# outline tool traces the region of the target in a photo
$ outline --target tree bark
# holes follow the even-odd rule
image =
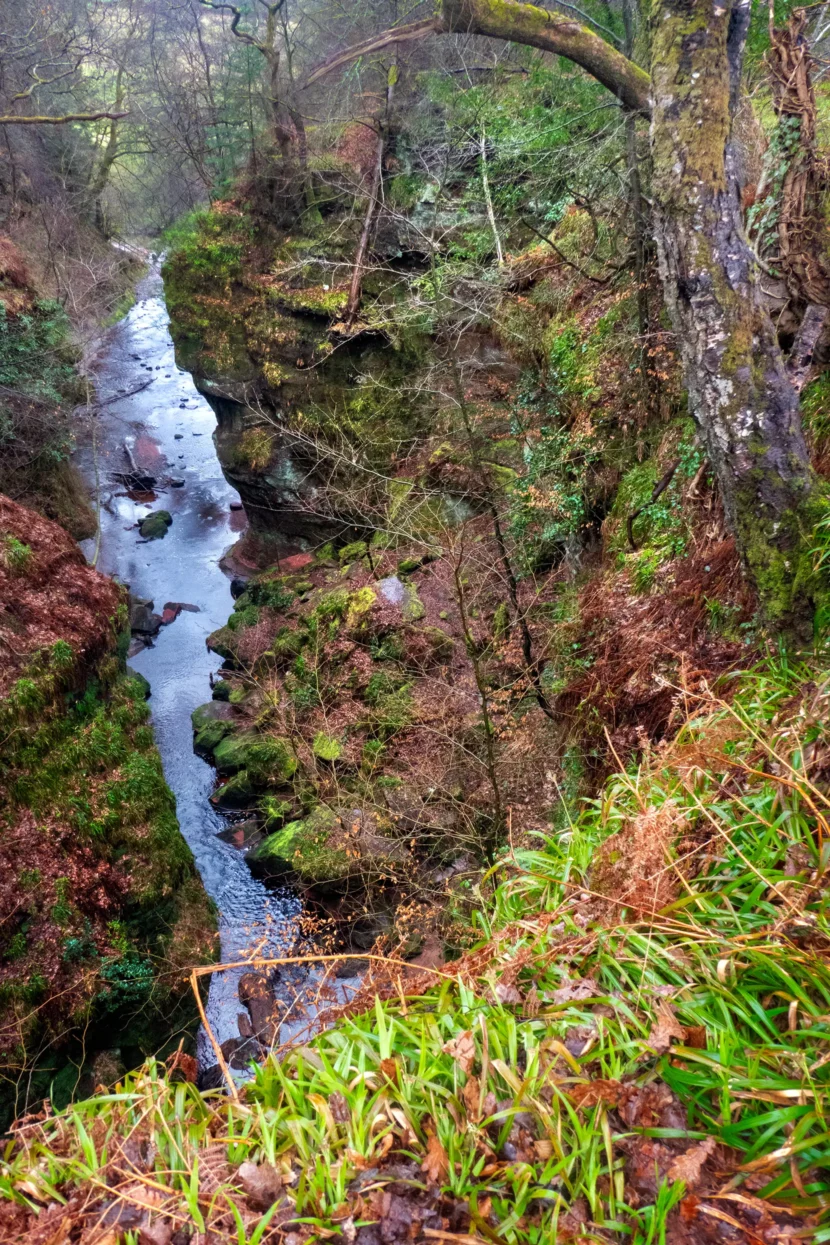
[[[805,593],[808,573],[801,547],[813,520],[814,482],[800,419],[799,404],[757,282],[754,258],[744,234],[731,124],[737,102],[751,0],[713,8],[707,0],[656,0],[653,12],[652,73],[653,91],[652,140],[655,231],[664,293],[680,345],[691,407],[715,472],[728,521],[769,618],[788,626],[810,606]]]

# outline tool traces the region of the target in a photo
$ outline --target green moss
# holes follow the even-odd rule
[[[154,540],[164,538],[173,520],[171,514],[165,510],[154,511],[139,524],[139,531],[142,538],[146,540]]]
[[[224,704],[217,700],[195,708],[191,716],[194,734],[193,749],[201,754],[211,755],[219,744],[234,728],[234,723],[229,719]]]
[[[378,597],[374,589],[367,585],[349,595],[346,622],[349,629],[353,631],[360,629],[373,607],[377,603]]]
[[[297,762],[289,741],[280,737],[264,735],[254,731],[246,731],[241,733],[226,735],[214,749],[214,762],[219,773],[231,775],[243,770],[247,772],[250,782],[259,785],[270,783],[284,784],[290,780],[296,771]]]
[[[342,755],[342,744],[339,739],[320,730],[314,737],[313,746],[313,752],[316,757],[327,762],[334,762]]]
[[[366,541],[362,540],[358,540],[344,546],[338,551],[338,558],[341,565],[360,559],[366,556],[368,549]]]

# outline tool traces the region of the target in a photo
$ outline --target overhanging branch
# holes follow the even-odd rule
[[[0,115],[0,125],[50,125],[65,124],[75,122],[91,122],[105,119],[112,120],[118,120],[129,115],[129,112],[116,112],[100,111],[102,112],[65,114],[60,116],[36,115]]]
[[[361,57],[381,50],[393,44],[421,39],[432,34],[461,33],[487,36],[534,47],[554,55],[562,56],[578,65],[616,95],[627,109],[633,112],[646,113],[650,112],[650,79],[647,73],[607,41],[578,22],[532,5],[502,0],[441,0],[440,10],[434,18],[391,29],[335,55],[312,71],[304,85],[309,86],[339,68]]]

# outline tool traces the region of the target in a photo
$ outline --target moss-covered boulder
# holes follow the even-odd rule
[[[139,528],[140,536],[146,540],[152,540],[164,538],[173,521],[171,514],[166,509],[153,512],[140,522]]]
[[[233,713],[231,707],[222,699],[209,702],[196,708],[191,715],[194,736],[193,747],[197,754],[208,757],[212,756],[217,746],[233,729]]]
[[[289,875],[321,898],[361,888],[381,876],[393,877],[407,862],[409,856],[401,845],[385,835],[375,816],[360,809],[336,808],[319,805],[303,819],[291,821],[261,842],[247,857],[253,872],[265,880],[283,880]]]
[[[232,775],[244,770],[248,775],[250,782],[256,785],[280,785],[290,781],[297,769],[297,761],[288,739],[282,737],[263,734],[252,730],[234,734],[226,734],[214,749],[214,761],[219,775]]]

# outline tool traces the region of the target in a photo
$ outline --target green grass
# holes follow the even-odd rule
[[[432,1180],[464,1208],[469,1233],[488,1241],[533,1245],[556,1240],[560,1222],[570,1210],[583,1222],[586,1241],[663,1241],[673,1211],[689,1190],[662,1172],[650,1197],[634,1191],[626,1154],[644,1143],[686,1152],[708,1136],[723,1144],[718,1178],[695,1191],[703,1204],[739,1216],[742,1197],[764,1198],[797,1216],[815,1215],[814,1241],[830,1241],[830,1137],[826,1100],[830,1069],[830,982],[825,874],[830,854],[827,801],[821,789],[830,690],[814,668],[780,660],[743,676],[733,702],[685,699],[690,715],[673,742],[635,768],[612,776],[600,797],[572,810],[567,831],[505,855],[482,885],[473,919],[478,942],[417,997],[379,997],[314,1040],[265,1063],[238,1103],[170,1083],[152,1063],[109,1094],[85,1101],[7,1146],[1,1186],[5,1195],[32,1207],[66,1199],[80,1186],[91,1198],[101,1192],[102,1172],[128,1136],[152,1133],[158,1147],[151,1174],[169,1207],[185,1219],[249,1216],[227,1239],[252,1242],[255,1225],[239,1182],[238,1165],[245,1160],[277,1166],[289,1213],[312,1229],[313,1241],[337,1235],[347,1215],[372,1219],[371,1202],[359,1204],[350,1183],[362,1172],[377,1169],[371,1184],[383,1185],[385,1162],[415,1159],[411,1188],[425,1190]],[[620,1114],[620,1099],[666,1086],[680,1103],[680,1124]],[[218,1187],[199,1197],[201,1156],[218,1139],[228,1163]],[[627,893],[637,879],[661,901],[656,912]],[[642,826],[671,827],[655,856],[653,836],[637,837]]]

